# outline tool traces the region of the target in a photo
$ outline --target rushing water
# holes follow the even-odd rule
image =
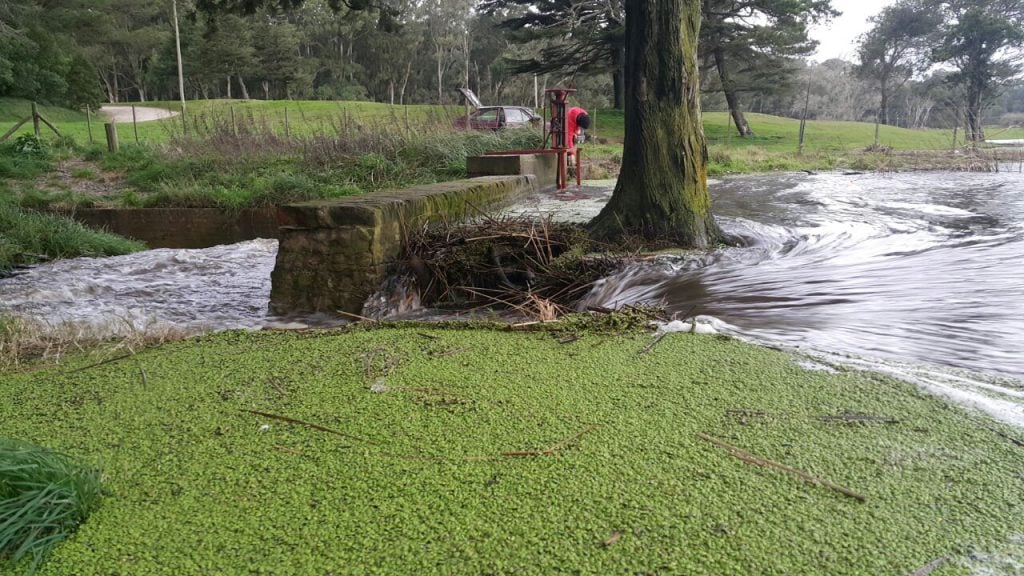
[[[712,185],[713,208],[726,232],[743,237],[746,247],[725,249],[699,260],[668,257],[635,265],[597,285],[585,304],[611,307],[636,303],[658,304],[684,317],[701,316],[719,329],[760,342],[803,350],[821,359],[890,373],[1008,421],[1024,425],[1024,175],[1003,173],[944,173],[781,175],[729,178]],[[608,196],[608,187],[596,187],[552,197],[536,197],[517,208],[521,212],[571,213],[579,221],[591,217]]]
[[[659,304],[682,317],[698,316],[720,330],[761,342],[802,350],[825,362],[840,362],[890,373],[1024,426],[1024,175],[1013,172],[993,173],[821,174],[762,175],[724,179],[711,185],[715,212],[727,232],[743,237],[746,247],[723,249],[700,259],[666,257],[636,265],[598,284],[586,303],[607,306],[644,302]],[[192,330],[260,327],[279,320],[266,316],[276,241],[259,240],[203,250],[155,250],[117,258],[68,260],[40,266],[14,278],[0,280],[0,308],[55,323],[66,321],[123,326],[165,323]],[[513,210],[525,213],[552,212],[559,218],[586,220],[593,216],[610,196],[611,182],[564,193],[532,197]]]
[[[125,333],[159,325],[168,325],[192,332],[234,328],[259,328],[267,322],[266,314],[270,291],[270,274],[273,268],[277,249],[277,240],[255,240],[236,244],[197,250],[157,249],[124,256],[104,258],[80,258],[58,261],[32,268],[24,274],[0,281],[0,311],[4,310],[54,325],[69,323],[98,327],[114,333]]]

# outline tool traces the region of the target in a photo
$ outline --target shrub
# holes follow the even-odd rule
[[[99,505],[101,497],[101,477],[97,470],[80,465],[67,456],[42,447],[16,440],[0,438],[0,559],[16,564],[27,558],[31,558],[31,569],[38,567],[55,546],[70,536]],[[5,325],[0,324],[0,330],[6,330]]]

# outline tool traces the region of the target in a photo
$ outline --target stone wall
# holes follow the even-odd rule
[[[359,315],[367,298],[379,288],[401,255],[406,234],[429,222],[466,219],[507,204],[526,193],[539,190],[541,179],[531,173],[505,176],[488,176],[356,197],[291,204],[279,208],[280,246],[272,277],[271,312],[277,314],[323,312],[332,314],[340,311]]]

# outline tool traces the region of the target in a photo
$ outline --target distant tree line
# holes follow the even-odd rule
[[[533,104],[536,94],[555,84],[578,87],[585,106],[622,107],[625,9],[623,0],[179,0],[186,99],[223,98],[371,100],[398,104],[458,102],[457,87],[470,86],[486,102]],[[971,138],[980,138],[983,123],[1019,121],[1024,107],[1020,78],[1024,23],[1024,0],[900,0],[877,14],[856,48],[857,62],[808,63],[816,44],[808,36],[808,27],[836,16],[830,0],[701,0],[699,55],[705,109],[730,111],[739,136],[752,133],[744,113],[751,111],[790,116],[801,116],[806,95],[810,118],[873,121],[904,126],[963,126]],[[179,97],[170,0],[0,0],[0,94],[80,107],[111,101],[175,100]]]

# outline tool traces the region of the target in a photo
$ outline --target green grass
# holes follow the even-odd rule
[[[785,354],[711,336],[669,335],[643,355],[650,336],[604,336],[583,330],[567,345],[551,334],[407,327],[336,333],[223,333],[145,351],[136,356],[98,365],[86,358],[0,375],[0,436],[27,438],[102,464],[110,496],[78,533],[54,552],[41,574],[362,574],[909,574],[943,555],[954,561],[934,574],[966,574],[973,555],[1012,551],[1024,508],[1021,449],[994,432],[1019,433],[924,394],[906,384],[868,373],[806,371]],[[862,494],[863,503],[772,468],[750,465],[698,437],[700,432]],[[845,424],[821,419],[850,411],[892,418],[896,423]],[[339,433],[253,414],[245,409],[298,419]],[[548,456],[505,456],[554,446]]]
[[[407,114],[410,131],[423,130],[430,126],[447,125],[463,113],[463,107],[427,105],[391,106],[383,103],[323,101],[200,100],[187,102],[191,129],[208,130],[210,125],[230,126],[232,110],[237,126],[251,125],[279,134],[284,134],[286,109],[290,131],[293,135],[332,134],[347,122],[375,126],[385,125],[405,130]],[[705,132],[711,145],[731,147],[759,146],[770,151],[796,152],[800,120],[752,113],[746,115],[756,136],[744,139],[735,136],[726,112],[708,112],[704,114]],[[870,123],[819,121],[808,121],[805,141],[808,151],[847,151],[866,148],[874,142],[874,125]],[[898,150],[940,150],[949,148],[952,143],[952,131],[945,129],[914,130],[883,126],[880,135],[880,143]],[[624,133],[624,120],[621,110],[593,110],[596,137],[620,144]],[[180,117],[139,124],[140,141],[147,143],[162,143],[181,131]],[[61,128],[80,143],[88,142],[88,132],[81,114],[69,111],[67,119],[58,116],[64,124]],[[22,101],[0,100],[0,118],[13,117],[26,105]],[[1022,128],[1007,132],[992,127],[989,132],[1001,138],[1024,137]],[[132,143],[134,137],[131,124],[120,124],[121,142]],[[137,104],[179,111],[179,102],[149,102]],[[93,127],[94,141],[103,141],[102,127],[97,121]]]
[[[104,170],[122,172],[129,187],[117,201],[122,205],[145,207],[218,207],[228,209],[268,206],[297,201],[347,196],[465,177],[465,157],[502,149],[536,147],[540,136],[530,131],[511,131],[500,133],[462,133],[441,131],[433,134],[355,134],[350,138],[328,137],[294,141],[265,138],[196,141],[190,154],[169,153],[165,150],[146,147],[125,146],[119,153],[100,156],[99,166]],[[111,199],[92,199],[91,203],[107,202]],[[91,201],[79,197],[76,202]]]
[[[124,254],[144,249],[144,244],[114,235],[90,229],[70,219],[57,215],[35,212],[13,205],[9,194],[0,189],[0,272],[14,265],[34,263],[41,256],[49,258],[65,258],[81,256],[106,256]]]
[[[32,569],[36,568],[57,545],[69,537],[99,505],[101,497],[100,472],[79,464],[65,455],[24,442],[0,437],[0,568],[5,563],[19,568],[23,561]]]
[[[119,194],[97,197],[65,188],[67,183],[17,186],[26,206],[94,206],[111,204],[136,207],[219,207],[231,210],[319,198],[332,198],[459,178],[465,174],[465,156],[489,151],[539,146],[540,134],[529,130],[508,134],[467,134],[451,131],[451,121],[463,113],[463,108],[425,105],[401,106],[362,102],[209,100],[190,102],[187,138],[178,118],[139,124],[139,140],[144,146],[135,146],[131,124],[119,125],[123,152],[109,156],[99,145],[101,125],[94,123],[94,142],[90,144],[86,125],[70,112],[61,129],[80,146],[77,153],[109,170],[124,172],[125,182]],[[880,169],[930,168],[965,169],[942,154],[952,146],[951,130],[912,130],[881,126],[879,144],[895,151],[936,151],[937,156],[894,157],[864,152],[874,140],[874,125],[869,123],[809,121],[804,152],[797,155],[799,120],[756,114],[747,115],[756,136],[735,138],[727,113],[711,112],[704,114],[704,128],[709,140],[709,175],[783,170]],[[623,113],[611,110],[593,110],[594,128],[583,152],[591,178],[615,177],[622,157]],[[31,180],[53,168],[53,160],[13,159],[7,154],[0,154],[0,179]],[[19,106],[25,103],[0,100],[0,116]],[[178,110],[178,102],[150,102],[143,105]],[[992,131],[1001,138],[1014,138],[1024,130]],[[79,169],[71,176],[91,181],[90,168]]]
[[[31,116],[31,102],[26,100],[0,97],[0,124],[10,124],[10,126],[0,126],[0,134],[4,133],[10,127],[20,120]],[[52,123],[85,123],[88,116],[83,112],[59,107],[44,105],[38,105],[38,112]],[[32,123],[28,122],[26,133],[32,131]],[[48,130],[44,125],[43,130]]]

